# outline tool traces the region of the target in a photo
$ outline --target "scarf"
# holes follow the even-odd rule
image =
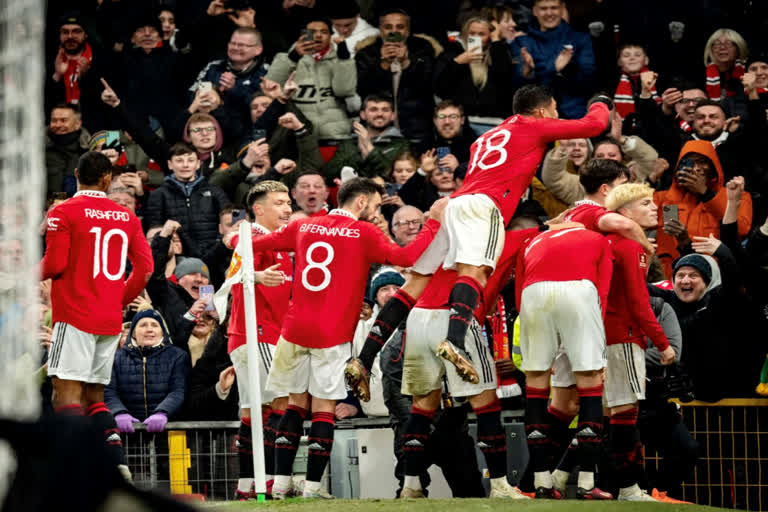
[[[692,129],[692,128],[688,122],[678,116],[677,119],[679,123],[679,126],[682,131],[686,133],[691,133]]]
[[[330,51],[331,49],[331,45],[330,45],[323,51],[315,52],[312,56],[315,61],[319,61],[323,59]]]
[[[635,113],[635,106],[633,89],[632,84],[633,80],[637,81],[639,78],[639,74],[631,78],[627,73],[622,73],[621,77],[618,83],[614,97],[614,102],[616,111],[622,118],[626,118],[630,114]],[[657,104],[661,102],[661,98],[658,96],[655,85],[651,90],[652,98]],[[649,70],[647,67],[643,67],[641,73]]]
[[[716,64],[709,64],[706,69],[706,91],[709,98],[718,101],[722,98],[721,83],[721,74]],[[743,60],[737,60],[734,65],[733,69],[725,72],[725,78],[726,84],[731,80],[740,80],[745,73],[745,66]],[[726,96],[730,97],[736,95],[736,91],[731,91],[726,88]]]
[[[79,103],[81,92],[79,87],[80,71],[77,58],[68,58],[68,67],[66,71],[63,75],[63,80],[65,88],[65,97],[67,103]],[[82,57],[86,59],[89,65],[92,63],[93,56],[91,46],[86,42],[83,50],[79,57]]]

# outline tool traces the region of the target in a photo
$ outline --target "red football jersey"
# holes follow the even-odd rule
[[[153,271],[153,262],[150,248],[144,236],[139,219],[130,211],[107,198],[102,191],[79,191],[74,197],[63,202],[49,212],[47,220],[46,249],[41,265],[42,279],[52,278],[51,300],[53,322],[65,322],[84,332],[96,335],[116,335],[122,331],[122,309],[141,292]],[[125,280],[126,263],[130,259],[133,269],[129,279]]]
[[[610,245],[604,236],[583,228],[569,228],[560,230],[548,231],[531,240],[521,255],[522,262],[516,275],[516,295],[517,305],[521,304],[521,295],[524,288],[538,282],[551,281],[557,282],[587,280],[593,283],[597,291],[604,314],[610,285],[612,269],[612,258]]]
[[[264,251],[254,254],[254,270],[260,271],[280,263],[279,270],[285,274],[286,280],[283,285],[271,287],[256,284],[254,292],[257,313],[258,341],[275,345],[279,337],[284,318],[288,309],[291,293],[291,285],[293,273],[293,264],[288,252],[274,251]],[[228,332],[228,349],[229,353],[246,343],[245,323],[243,297],[243,287],[240,282],[232,286],[232,302]],[[268,235],[269,231],[254,222],[252,233],[253,238]]]
[[[503,123],[479,137],[471,146],[469,166],[463,186],[451,196],[453,197],[472,194],[483,194],[488,196],[495,202],[503,217],[506,225],[512,217],[521,197],[531,182],[546,152],[548,144],[557,140],[594,137],[603,132],[608,125],[609,111],[606,105],[598,102],[591,106],[588,114],[580,120],[564,120],[516,115],[506,119]]]
[[[513,270],[519,249],[524,245],[525,241],[533,237],[539,232],[539,227],[522,230],[509,231],[505,232],[505,241],[501,256],[494,271],[488,280],[475,311],[475,316],[482,325],[488,310],[492,307],[500,291],[506,283]],[[447,270],[441,267],[431,278],[429,283],[414,306],[425,309],[448,309],[450,293],[458,276],[456,270]]]
[[[600,232],[598,225],[599,220],[606,214],[611,213],[604,207],[590,200],[583,200],[575,203],[575,207],[567,213],[563,220],[566,222],[577,222],[583,224],[588,229],[592,231]]]
[[[358,220],[346,210],[337,209],[324,216],[294,221],[282,230],[253,240],[253,252],[282,250],[295,252],[294,283],[290,305],[283,323],[282,336],[291,343],[311,348],[327,348],[351,341],[359,318],[371,263],[383,263],[406,267],[412,266],[432,240],[439,228],[439,222],[432,220],[428,221],[415,240],[405,247],[399,247],[390,240],[373,224]],[[237,243],[237,236],[232,243]]]
[[[649,337],[659,351],[664,351],[670,344],[651,307],[646,281],[649,259],[642,247],[639,243],[616,234],[606,236],[610,243],[614,258],[613,277],[611,283],[605,324],[607,344],[635,343],[646,349],[645,336]]]

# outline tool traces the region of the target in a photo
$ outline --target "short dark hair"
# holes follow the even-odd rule
[[[312,175],[317,175],[323,178],[323,179],[325,183],[325,176],[321,171],[312,169],[305,169],[300,172],[297,175],[293,186],[295,187],[299,180],[301,178],[305,176]]]
[[[77,104],[67,103],[63,102],[55,105],[51,108],[51,112],[57,109],[63,109],[72,111],[75,116],[80,118],[81,114],[81,110]]]
[[[534,0],[533,5],[534,6],[541,2],[546,1],[544,0]],[[557,0],[558,2],[558,3],[562,4],[563,2],[563,0]]]
[[[387,8],[382,10],[379,14],[379,24],[381,24],[381,19],[386,16],[396,14],[402,15],[406,17],[409,27],[411,18],[407,11],[400,8]]]
[[[625,158],[625,154],[621,142],[615,138],[609,135],[607,135],[595,142],[594,147],[593,156],[599,146],[609,144],[614,145],[618,148],[620,153],[623,161]]]
[[[179,142],[172,145],[168,153],[168,160],[172,159],[172,157],[185,155],[191,153],[198,154],[194,147],[187,143],[183,142]]]
[[[605,159],[592,159],[584,166],[579,170],[579,180],[588,195],[596,193],[602,184],[610,184],[620,177],[625,176],[628,180],[630,176],[629,169],[622,163],[613,160]]]
[[[513,98],[513,111],[515,114],[528,115],[532,114],[536,109],[548,106],[553,98],[553,93],[548,87],[530,84],[532,85],[526,85],[517,90]]]
[[[338,192],[337,198],[339,206],[343,206],[361,195],[372,195],[376,193],[384,197],[385,193],[385,189],[382,186],[370,179],[357,177],[343,183]]]
[[[100,152],[87,152],[80,156],[77,166],[78,178],[78,182],[83,185],[90,186],[98,185],[102,178],[107,175],[111,175],[113,166],[108,158]]]
[[[392,108],[394,108],[394,100],[392,96],[386,93],[373,93],[368,95],[367,95],[363,101],[362,106],[363,111],[366,108],[368,103],[373,102],[378,102],[376,103],[384,102],[389,103]]]
[[[629,48],[639,48],[643,51],[646,56],[648,56],[648,53],[646,49],[645,45],[640,42],[636,41],[626,41],[619,46],[617,52],[617,56],[620,56],[623,50]]]
[[[704,106],[711,106],[719,108],[723,113],[726,118],[728,117],[728,113],[725,108],[723,104],[718,101],[710,99],[706,99],[697,103],[696,108],[697,109]]]
[[[305,28],[308,24],[316,22],[320,22],[326,25],[328,29],[332,34],[333,30],[333,26],[332,21],[328,18],[324,16],[319,16],[311,16],[306,19]]]
[[[455,108],[459,110],[461,116],[464,116],[464,109],[462,105],[453,101],[449,99],[448,100],[444,100],[438,103],[435,107],[433,113],[433,118],[436,117],[439,111],[449,108]]]

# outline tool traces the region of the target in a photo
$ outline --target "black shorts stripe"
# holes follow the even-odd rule
[[[495,207],[493,210],[493,218],[495,219],[494,232],[494,241],[493,246],[491,252],[489,256],[490,259],[495,259],[495,253],[497,250],[499,239],[499,234],[500,228],[502,221],[500,213]]]
[[[481,334],[478,333],[478,329],[476,325],[472,325],[470,329],[474,338],[476,349],[480,363],[483,377],[483,383],[487,383],[491,381],[492,373],[485,349],[485,346]]]
[[[641,392],[636,368],[635,367],[634,355],[633,350],[631,344],[628,343],[623,345],[624,354],[627,366],[627,373],[629,378],[629,382],[633,392],[635,393],[639,393]]]
[[[55,343],[54,352],[52,356],[50,367],[57,368],[60,361],[67,324],[63,323],[60,323]]]
[[[498,238],[498,217],[494,211],[491,216],[489,227],[488,240],[485,253],[485,258],[488,259],[494,258],[493,257]]]
[[[268,347],[264,347],[265,343],[257,343],[257,346],[260,352],[260,357],[262,364],[264,368],[265,375],[268,375],[271,363],[269,359],[267,351],[268,351]]]

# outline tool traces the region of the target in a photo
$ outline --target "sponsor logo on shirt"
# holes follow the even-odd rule
[[[56,231],[58,228],[58,222],[62,219],[53,217],[48,217],[47,220],[48,231]]]
[[[100,210],[85,208],[84,211],[86,218],[105,220],[114,220],[126,222],[130,222],[130,216],[128,212],[119,211],[113,210]]]
[[[355,229],[344,227],[328,227],[317,224],[306,223],[301,225],[300,230],[302,232],[306,232],[328,236],[354,238],[360,238],[360,233],[359,229]]]

